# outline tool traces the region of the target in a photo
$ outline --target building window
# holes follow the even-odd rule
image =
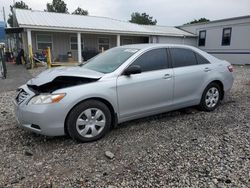
[[[130,38],[124,38],[122,41],[122,45],[128,45],[133,43],[132,39]]]
[[[70,36],[70,49],[73,50],[77,50],[78,49],[77,38],[76,36]],[[83,39],[81,36],[81,48],[83,51]]]
[[[110,38],[98,38],[98,50],[101,51],[102,51],[102,47],[104,50],[108,50],[110,48],[109,39]]]
[[[225,28],[223,29],[222,38],[222,45],[225,46],[230,45],[231,40],[231,36],[232,28]]]
[[[199,41],[198,45],[201,46],[205,46],[206,36],[206,31],[204,30],[202,31],[200,31],[199,34],[199,40],[198,43]]]
[[[53,43],[52,40],[52,35],[46,34],[37,34],[36,37],[37,45],[37,49],[39,50],[43,50],[48,48],[49,46],[50,48],[51,50],[53,45],[51,44]]]

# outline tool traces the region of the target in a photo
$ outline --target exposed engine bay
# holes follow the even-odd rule
[[[82,77],[66,76],[58,76],[50,82],[44,84],[39,86],[35,85],[31,85],[27,84],[27,85],[33,92],[37,94],[42,93],[51,93],[56,90],[68,87],[84,84],[90,83],[96,81],[100,79],[98,78],[86,78]]]

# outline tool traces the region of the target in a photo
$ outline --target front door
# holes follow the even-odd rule
[[[146,52],[134,61],[131,65],[137,65],[141,67],[142,73],[138,74],[134,74],[129,76],[123,75],[119,76],[117,80],[117,88],[119,111],[120,119],[133,119],[130,117],[139,116],[143,116],[143,114],[148,114],[161,111],[168,106],[172,104],[173,96],[173,68],[168,68],[167,51],[164,47],[160,49],[156,49]]]

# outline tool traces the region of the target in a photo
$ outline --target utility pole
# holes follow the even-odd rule
[[[15,6],[14,8],[15,4],[15,0],[13,0],[13,4],[12,15],[12,21],[14,27],[14,18]]]
[[[3,18],[5,23],[6,23],[5,10],[4,5],[3,7]]]

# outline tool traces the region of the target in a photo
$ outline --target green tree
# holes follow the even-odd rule
[[[72,13],[72,14],[81,15],[88,15],[88,11],[83,9],[79,7],[73,12]]]
[[[52,3],[47,3],[47,9],[44,11],[53,12],[64,13],[68,13],[67,4],[62,0],[52,0]]]
[[[145,13],[139,14],[141,13],[135,12],[131,14],[131,20],[129,20],[129,22],[134,23],[146,25],[156,25],[157,21],[156,19],[154,20],[152,19],[154,18]]]
[[[22,1],[18,2],[14,2],[16,3],[12,6],[10,6],[10,7],[11,14],[9,14],[9,17],[7,21],[10,27],[13,27],[14,23],[13,22],[13,14],[14,8],[25,9],[29,9],[28,5],[26,4]]]
[[[189,24],[202,23],[209,22],[210,20],[205,18],[201,18],[197,20],[195,19],[192,21],[185,24]]]

